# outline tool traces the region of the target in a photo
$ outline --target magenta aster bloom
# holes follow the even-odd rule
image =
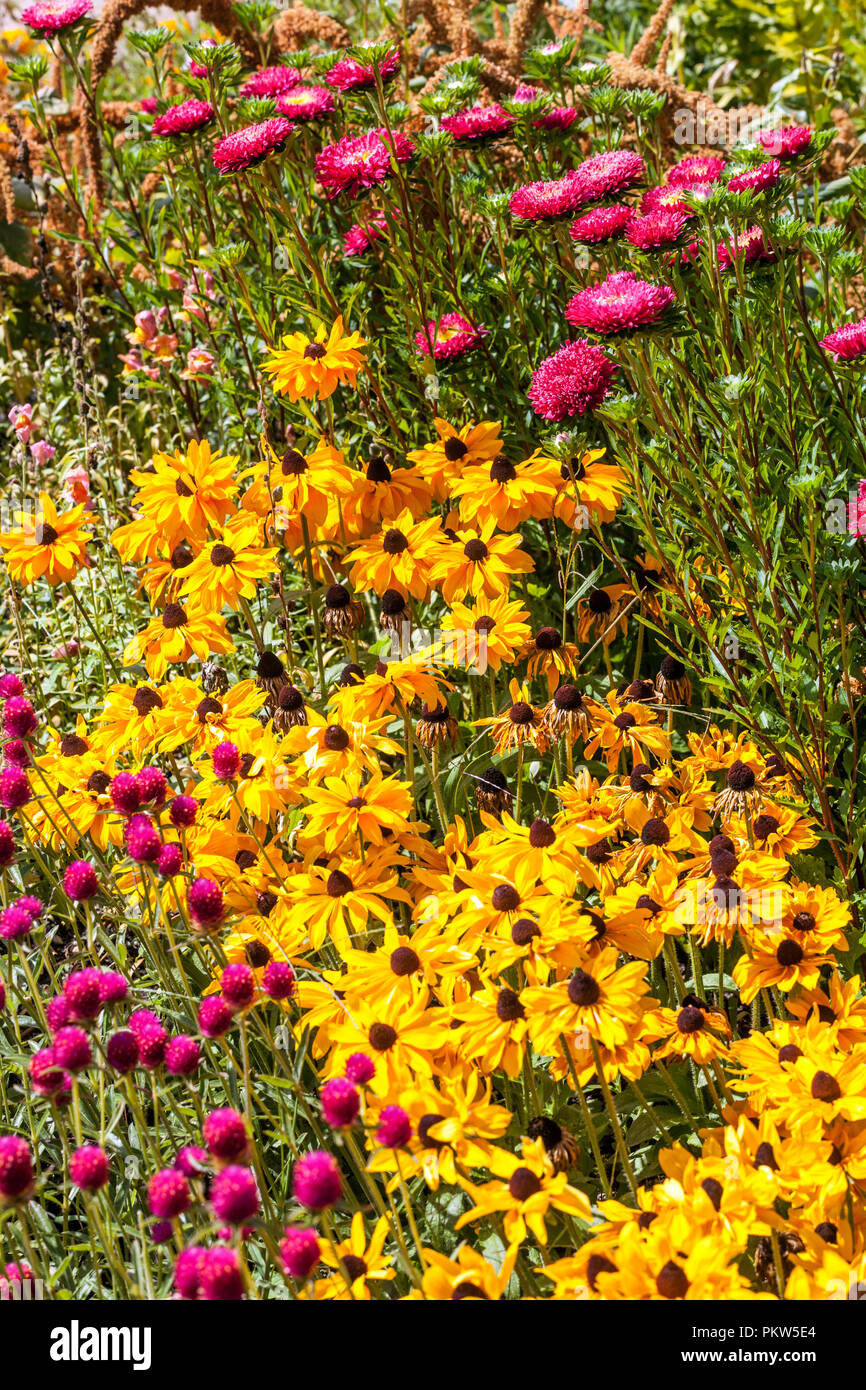
[[[600,153],[585,160],[574,170],[571,176],[581,186],[583,193],[582,202],[589,203],[623,191],[641,182],[645,176],[644,160],[637,154],[628,150],[615,150]]]
[[[719,268],[723,270],[731,269],[735,260],[740,260],[744,265],[753,264],[757,262],[774,263],[778,258],[767,243],[762,227],[753,226],[740,235],[718,245],[717,254]]]
[[[306,121],[322,117],[333,112],[335,108],[335,101],[333,95],[327,88],[319,86],[297,86],[280,96],[277,103],[278,110],[284,115],[298,121]]]
[[[422,355],[431,354],[436,362],[452,361],[478,346],[489,331],[483,326],[475,326],[458,312],[442,315],[438,322],[432,320],[427,323],[426,330],[416,333],[414,342]]]
[[[629,224],[625,233],[626,239],[639,249],[647,251],[670,247],[678,241],[690,215],[681,211],[674,207],[662,207],[644,216],[635,217]]]
[[[632,208],[624,204],[613,204],[608,206],[593,209],[579,217],[570,227],[570,236],[578,244],[594,245],[608,241],[622,234],[628,226],[635,215]]]
[[[861,536],[866,536],[866,479],[860,479],[858,485],[858,493],[856,499],[852,498],[849,504],[848,529],[850,534]],[[864,351],[866,351],[866,339],[864,339]],[[862,325],[848,325],[862,327]]]
[[[92,7],[91,0],[39,0],[21,12],[21,21],[34,31],[44,36],[51,35],[71,27],[91,11]]]
[[[397,131],[391,135],[383,128],[376,128],[356,137],[346,136],[337,142],[322,149],[315,159],[315,169],[319,181],[330,200],[345,192],[354,200],[368,189],[382,185],[393,171],[392,158],[399,163],[406,163],[414,155],[415,148],[411,141]]]
[[[577,109],[572,107],[554,107],[548,109],[531,122],[534,128],[545,130],[564,130],[569,128],[577,118]],[[529,103],[544,95],[540,90],[530,85],[519,85],[511,101],[523,103]]]
[[[509,206],[512,216],[529,221],[553,220],[573,215],[586,200],[582,184],[571,173],[558,180],[534,182],[521,186],[511,195]]]
[[[632,271],[621,271],[610,274],[602,283],[587,288],[574,295],[565,311],[566,319],[574,325],[603,335],[629,332],[658,323],[670,309],[675,301],[675,294],[669,286],[655,284],[641,279]]]
[[[280,64],[259,69],[244,82],[239,91],[239,97],[268,98],[278,98],[300,84],[300,74],[293,68]]]
[[[767,132],[761,132],[757,138],[765,152],[778,159],[791,159],[806,150],[812,142],[813,132],[811,126],[798,126],[794,125]]]
[[[726,165],[726,160],[720,156],[690,156],[680,162],[669,170],[666,177],[667,186],[688,189],[703,183],[714,183],[719,179]]]
[[[214,166],[223,174],[245,170],[262,162],[268,155],[282,150],[290,132],[294,128],[292,122],[281,116],[233,132],[215,143],[212,153]]]
[[[728,189],[733,192],[751,191],[757,193],[761,193],[774,186],[779,180],[781,169],[780,161],[776,159],[771,159],[751,169],[744,173],[730,178],[728,184]]]
[[[674,187],[655,186],[646,190],[642,196],[640,206],[641,215],[647,215],[661,209],[679,212],[688,217],[696,216],[693,210],[684,200],[682,195],[686,190]],[[710,185],[696,185],[687,191],[693,193],[702,188],[709,189]]]
[[[467,109],[452,116],[442,118],[440,123],[442,129],[450,133],[456,143],[471,144],[500,138],[509,134],[516,124],[515,118],[508,114],[498,103],[487,106],[477,106]]]
[[[155,135],[175,136],[192,133],[204,127],[214,120],[215,112],[210,102],[192,99],[169,107],[155,119],[152,128]]]
[[[367,224],[354,224],[349,230],[344,238],[343,247],[345,256],[360,256],[366,253],[374,243],[383,239],[387,230],[387,221],[383,212],[375,212]]]
[[[566,344],[540,364],[533,374],[529,394],[529,399],[536,413],[549,420],[561,420],[567,417],[586,414],[602,403],[608,394],[618,366],[607,355],[603,349],[584,338]]]
[[[327,73],[325,79],[329,86],[341,91],[353,91],[373,88],[376,84],[375,70],[372,64],[366,65],[349,56],[343,56]],[[400,66],[400,56],[399,49],[395,47],[377,64],[381,81],[385,83],[393,79]]]
[[[866,319],[850,322],[831,332],[821,341],[820,345],[838,360],[851,361],[866,355]]]

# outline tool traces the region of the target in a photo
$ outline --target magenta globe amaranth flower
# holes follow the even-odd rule
[[[360,1111],[360,1095],[356,1087],[348,1079],[338,1077],[330,1080],[322,1088],[320,1095],[323,1117],[332,1128],[348,1128],[354,1124]]]
[[[29,935],[35,925],[32,915],[20,906],[14,904],[0,912],[0,937],[4,940],[14,940]]]
[[[70,1020],[71,1012],[68,1002],[62,994],[47,1000],[45,1007],[46,1022],[50,1032],[54,1034]]]
[[[212,153],[213,164],[221,174],[244,171],[262,162],[268,155],[282,150],[290,133],[294,128],[292,122],[281,116],[232,132],[215,143]]]
[[[215,747],[212,754],[212,759],[214,775],[220,780],[230,780],[236,777],[240,766],[241,759],[240,752],[235,744],[229,741],[224,741]]]
[[[138,810],[141,803],[141,792],[137,776],[129,773],[122,772],[115,775],[111,780],[108,790],[109,797],[114,808],[120,815],[129,816]]]
[[[92,1050],[90,1041],[86,1031],[76,1026],[68,1025],[60,1028],[54,1036],[53,1047],[57,1064],[67,1071],[74,1073],[84,1069],[89,1066],[92,1060]]]
[[[448,313],[435,320],[428,321],[426,330],[416,333],[414,341],[417,349],[423,355],[432,355],[436,362],[451,362],[478,347],[490,331],[482,325],[474,325],[460,313]]]
[[[154,134],[160,136],[174,137],[193,133],[207,126],[214,120],[215,114],[213,106],[207,101],[191,99],[169,107],[154,120],[152,129]]]
[[[243,1298],[244,1284],[238,1255],[236,1251],[227,1247],[219,1246],[204,1252],[201,1270],[201,1298],[207,1301],[238,1301]]]
[[[136,779],[142,804],[152,803],[158,806],[163,804],[166,798],[168,786],[165,776],[161,769],[154,765],[145,765],[136,775]]]
[[[376,1069],[374,1061],[366,1053],[352,1053],[347,1060],[344,1068],[346,1077],[356,1085],[366,1085],[374,1078]]]
[[[290,998],[294,992],[295,986],[295,977],[293,969],[287,962],[277,961],[271,961],[265,969],[262,978],[262,984],[266,994],[273,1000],[284,1000]]]
[[[12,765],[7,765],[0,773],[0,804],[11,810],[19,809],[29,801],[31,796],[30,784],[26,773],[19,767]]]
[[[8,1202],[19,1201],[29,1194],[33,1184],[33,1168],[31,1151],[25,1140],[17,1136],[5,1135],[0,1137],[0,1200]]]
[[[103,1004],[109,1006],[121,1002],[127,998],[129,990],[129,984],[125,977],[116,971],[101,971],[100,976],[100,994]]]
[[[149,1181],[147,1193],[149,1209],[152,1215],[162,1219],[174,1219],[188,1209],[191,1200],[188,1181],[180,1170],[173,1168],[165,1168],[154,1174]]]
[[[220,1219],[238,1225],[258,1214],[260,1200],[255,1178],[249,1168],[237,1165],[228,1165],[214,1177],[210,1191],[210,1201],[215,1213]]]
[[[8,672],[0,676],[0,699],[7,700],[11,697],[23,695],[25,691],[24,685],[19,675],[13,672]]]
[[[536,413],[547,419],[558,421],[576,415],[581,416],[598,407],[608,396],[617,367],[602,348],[583,338],[568,343],[542,362],[533,374],[529,392],[529,399]]]
[[[174,1272],[174,1285],[183,1300],[196,1300],[201,1296],[202,1276],[207,1252],[204,1247],[192,1246],[182,1251],[178,1256]]]
[[[340,1199],[342,1187],[338,1165],[330,1153],[315,1149],[296,1160],[292,1180],[293,1197],[302,1205],[314,1210],[323,1210],[336,1204]]]
[[[128,1025],[137,1037],[146,1029],[155,1026],[161,1026],[161,1021],[156,1013],[148,1009],[140,1008],[133,1011],[129,1018]]]
[[[229,1106],[211,1112],[206,1118],[203,1127],[203,1138],[208,1151],[213,1158],[225,1161],[236,1160],[247,1154],[249,1147],[249,1138],[244,1117]]]
[[[199,1146],[193,1145],[186,1145],[178,1153],[173,1164],[189,1179],[200,1178],[207,1167],[208,1161],[207,1152]]]
[[[395,161],[399,164],[407,162],[415,152],[415,145],[399,131],[389,132],[383,128],[377,128],[356,137],[346,136],[332,145],[326,146],[315,156],[316,177],[330,200],[344,193],[354,200],[369,189],[382,185],[392,173]]]
[[[124,1075],[132,1071],[137,1066],[139,1059],[139,1046],[137,1037],[132,1030],[119,1030],[109,1037],[106,1046],[106,1055],[109,1066],[119,1074]]]
[[[172,843],[161,846],[156,862],[156,867],[161,876],[167,878],[175,876],[183,870],[183,854],[179,845]]]
[[[3,721],[5,732],[12,738],[25,739],[38,728],[38,724],[33,706],[28,698],[21,696],[15,696],[6,701],[3,712]]]
[[[70,1006],[70,1017],[76,1021],[96,1018],[103,1006],[101,971],[89,967],[69,975],[63,987],[63,993]]]
[[[657,325],[669,312],[677,297],[669,286],[655,284],[641,279],[632,271],[619,271],[608,276],[603,282],[580,291],[572,297],[565,311],[566,319],[576,326],[604,335],[634,332],[638,329]]]
[[[198,808],[198,804],[194,798],[185,794],[181,794],[173,798],[169,808],[169,817],[173,825],[178,828],[187,828],[195,824]]]
[[[168,1032],[160,1023],[146,1025],[136,1033],[139,1050],[139,1058],[142,1065],[148,1070],[154,1070],[164,1063],[168,1042]]]
[[[109,1160],[104,1150],[96,1145],[86,1145],[79,1148],[70,1156],[68,1168],[71,1182],[82,1191],[97,1191],[107,1184],[109,1176]]]
[[[218,1038],[224,1035],[230,1028],[234,1020],[234,1016],[229,1006],[221,996],[214,995],[206,998],[200,1004],[197,1017],[200,1031],[205,1038]]]
[[[177,1076],[190,1076],[195,1074],[201,1062],[201,1049],[199,1043],[191,1035],[181,1034],[171,1038],[165,1049],[164,1058],[166,1069],[169,1074]]]
[[[197,923],[203,926],[214,925],[222,919],[224,910],[222,890],[216,882],[203,877],[195,880],[188,890],[187,899],[192,916]]]
[[[377,1142],[384,1148],[395,1149],[405,1146],[411,1137],[412,1129],[410,1118],[402,1107],[395,1105],[384,1106],[380,1113],[379,1124],[376,1134]]]
[[[243,963],[228,964],[222,971],[220,980],[221,992],[229,1007],[236,1011],[246,1008],[254,1001],[256,993],[256,984],[253,972],[249,966]]]
[[[15,860],[15,846],[14,833],[8,822],[0,819],[0,867],[10,866]]]
[[[819,344],[839,361],[854,361],[866,355],[866,319],[845,324],[829,333]]]
[[[58,1064],[53,1046],[40,1049],[32,1056],[28,1065],[28,1073],[32,1087],[37,1094],[46,1097],[52,1097],[60,1093],[64,1088],[66,1079],[64,1071]]]
[[[75,861],[68,866],[64,874],[64,889],[68,897],[74,901],[87,901],[95,897],[99,890],[99,884],[95,869],[88,861]]]
[[[141,863],[155,863],[159,860],[163,847],[163,842],[155,824],[146,815],[137,815],[134,820],[128,825],[125,837],[127,851],[133,861]]]
[[[310,1227],[288,1227],[284,1238],[280,1243],[280,1253],[285,1273],[293,1279],[306,1280],[320,1263],[320,1243],[316,1231]]]

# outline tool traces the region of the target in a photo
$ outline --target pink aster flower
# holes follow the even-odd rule
[[[866,355],[866,319],[847,323],[832,331],[819,344],[838,360],[851,361]],[[861,489],[865,486],[861,483]]]
[[[512,216],[529,221],[552,220],[573,215],[586,200],[582,184],[571,173],[558,180],[534,182],[521,186],[511,195],[509,206]]]
[[[572,107],[554,107],[546,110],[537,118],[532,121],[533,128],[547,130],[564,130],[569,128],[577,118],[577,109]],[[531,103],[544,94],[540,90],[530,85],[519,85],[512,98],[513,103]]]
[[[442,118],[440,123],[442,129],[450,133],[455,143],[472,144],[504,137],[512,131],[516,123],[515,118],[508,114],[498,103],[487,106],[477,106],[467,109],[452,116]]]
[[[345,256],[360,256],[366,253],[374,243],[383,239],[387,231],[387,220],[383,212],[375,212],[366,224],[354,224],[344,237],[343,248]]]
[[[812,142],[813,132],[811,126],[798,126],[794,125],[777,129],[769,132],[761,132],[757,138],[759,143],[768,154],[778,159],[791,159],[806,150]]]
[[[315,170],[319,181],[330,200],[345,192],[354,199],[366,190],[383,184],[392,172],[394,158],[399,163],[406,163],[414,155],[415,148],[411,141],[399,132],[388,133],[384,128],[376,128],[356,137],[346,136],[334,144],[324,147],[315,157]]]
[[[91,0],[39,0],[21,12],[21,21],[35,32],[45,36],[51,35],[71,27],[91,11],[92,7]]]
[[[431,354],[436,362],[452,361],[478,346],[489,331],[481,325],[475,326],[460,313],[450,313],[442,316],[438,321],[429,320],[425,330],[416,333],[414,341],[418,350],[422,355]]]
[[[778,259],[766,241],[763,229],[758,226],[753,226],[738,236],[719,244],[717,248],[718,267],[723,270],[731,269],[736,259],[746,265],[760,262],[773,263]]]
[[[584,203],[592,202],[623,191],[641,182],[645,176],[645,166],[642,157],[628,149],[602,152],[583,161],[570,176],[581,185]]]
[[[624,204],[613,204],[608,206],[593,209],[579,217],[570,227],[570,236],[578,244],[594,245],[608,241],[622,234],[628,226],[635,215],[632,208]]]
[[[755,193],[761,193],[773,187],[778,182],[781,171],[780,161],[776,159],[771,159],[741,174],[730,178],[728,182],[728,189],[733,192],[751,191]]]
[[[369,89],[376,86],[376,77],[373,64],[364,64],[349,56],[343,56],[328,72],[325,79],[329,86],[341,91],[351,91]],[[399,49],[395,47],[377,64],[380,80],[385,83],[393,79],[400,66],[400,56]]]
[[[152,127],[154,135],[175,136],[192,133],[201,129],[213,121],[215,114],[214,109],[209,102],[195,99],[191,99],[169,107],[155,119]]]
[[[660,207],[655,211],[642,216],[635,217],[629,224],[625,233],[626,240],[639,249],[647,251],[670,247],[678,241],[690,216],[674,207]]]
[[[280,116],[235,131],[216,142],[212,152],[213,164],[223,174],[245,170],[262,162],[268,155],[282,150],[294,125],[284,117]]]
[[[300,74],[294,69],[281,64],[259,69],[244,82],[239,91],[239,97],[270,98],[278,98],[300,84]]]
[[[720,156],[690,156],[676,164],[667,173],[666,180],[667,186],[688,189],[703,183],[714,183],[719,179],[726,165],[726,160]]]
[[[326,87],[299,85],[279,98],[277,104],[278,109],[283,115],[288,116],[297,121],[308,121],[331,114],[335,108],[335,101],[333,95]]]
[[[667,286],[655,284],[641,279],[632,271],[621,271],[610,274],[603,282],[580,291],[573,296],[565,311],[566,319],[574,325],[601,334],[632,332],[639,328],[657,324],[670,309],[675,300],[674,291]]]
[[[559,420],[576,415],[584,415],[602,403],[608,395],[618,365],[607,356],[603,349],[584,338],[568,343],[542,362],[533,374],[529,394],[529,399],[536,413],[547,419]]]
[[[642,196],[640,206],[641,214],[646,215],[657,211],[661,209],[679,212],[688,217],[692,217],[696,214],[683,197],[684,192],[694,193],[701,188],[710,188],[708,184],[695,186],[687,190],[675,187],[655,186],[647,189]]]
[[[860,479],[858,486],[858,492],[856,498],[852,495],[849,500],[848,517],[848,527],[849,533],[858,536],[866,536],[866,479]],[[862,328],[865,325],[850,325]],[[864,345],[863,351],[866,351],[866,339]]]

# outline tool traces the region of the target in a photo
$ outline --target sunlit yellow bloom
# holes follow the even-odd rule
[[[312,340],[300,331],[282,337],[282,344],[263,364],[263,369],[272,377],[275,391],[294,402],[300,399],[328,399],[340,383],[345,383],[354,389],[358,373],[366,365],[362,350],[367,344],[356,331],[345,335],[343,319],[339,315],[329,331],[320,323]]]
[[[60,515],[47,492],[39,493],[39,502],[35,513],[20,510],[15,514],[19,525],[9,532],[0,533],[0,543],[10,578],[25,587],[43,578],[52,586],[69,581],[88,563],[86,547],[89,538],[88,529],[94,524],[81,504]]]

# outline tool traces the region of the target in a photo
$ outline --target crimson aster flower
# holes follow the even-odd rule
[[[601,334],[632,332],[639,328],[657,324],[668,312],[675,301],[675,294],[668,286],[655,284],[641,279],[632,271],[621,271],[610,274],[604,281],[576,293],[568,304],[565,313],[566,319],[574,325]]]
[[[546,130],[563,130],[569,128],[577,118],[577,109],[572,107],[554,107],[546,110],[531,122],[534,128]],[[523,103],[529,103],[544,95],[540,90],[530,85],[519,85],[512,98],[512,102]]]
[[[617,366],[600,347],[583,338],[566,344],[540,364],[533,374],[528,397],[536,413],[549,420],[559,420],[576,415],[584,415],[602,403],[608,394]]]
[[[165,136],[174,136],[192,133],[204,127],[214,119],[214,109],[209,102],[192,99],[169,107],[155,119],[152,127],[154,135]]]
[[[573,171],[571,177],[582,186],[584,203],[592,202],[623,191],[642,181],[645,175],[644,160],[637,154],[628,150],[614,150],[600,153],[585,160]]]
[[[838,360],[854,360],[866,354],[866,319],[845,324],[830,333],[821,341],[820,346],[830,353]]]
[[[418,332],[415,336],[415,344],[422,355],[431,354],[437,362],[450,361],[477,347],[489,331],[481,325],[475,326],[460,313],[450,313],[441,316],[438,321],[429,320],[425,331]]]
[[[608,206],[592,209],[575,220],[570,229],[570,236],[578,244],[595,245],[612,239],[623,233],[635,215],[634,211],[630,206],[623,204],[613,204]]]
[[[293,128],[293,123],[283,117],[277,117],[237,130],[217,141],[212,152],[213,163],[222,174],[245,170],[259,164],[270,154],[282,149],[289,134]]]
[[[790,159],[807,149],[811,143],[814,133],[810,126],[798,126],[794,125],[767,132],[761,132],[756,139],[766,153],[778,159]]]
[[[741,174],[731,177],[728,182],[728,189],[733,192],[751,191],[757,193],[763,192],[772,187],[778,182],[781,170],[780,160],[776,159],[771,159]]]
[[[582,187],[573,175],[569,174],[559,180],[534,182],[521,186],[511,196],[509,205],[512,216],[529,221],[552,220],[572,215],[586,201]]]
[[[368,189],[382,185],[393,170],[392,158],[399,163],[407,162],[414,154],[415,146],[402,133],[376,128],[357,137],[347,136],[321,150],[315,158],[315,168],[318,179],[330,200],[345,192],[353,199]]]
[[[635,216],[626,229],[625,234],[626,240],[639,249],[647,251],[669,247],[677,243],[690,216],[674,207],[661,207],[656,210],[643,216]]]
[[[45,36],[57,33],[71,27],[91,11],[92,7],[91,0],[39,0],[21,12],[21,21],[35,32]]]
[[[771,263],[776,261],[777,257],[766,241],[763,229],[758,226],[753,226],[738,236],[719,244],[717,248],[718,267],[723,270],[731,269],[736,259],[746,265],[760,262]]]
[[[387,221],[384,212],[374,212],[368,222],[363,224],[354,224],[349,230],[344,238],[343,247],[345,256],[360,256],[366,253],[375,242],[383,239],[387,230]]]
[[[364,64],[351,56],[343,56],[327,73],[325,79],[329,86],[341,91],[353,91],[373,88],[376,84],[376,76],[373,64]],[[398,47],[394,47],[377,64],[380,80],[385,83],[394,78],[400,64],[400,55]]]
[[[280,64],[273,66],[266,66],[253,73],[241,86],[238,96],[257,98],[276,98],[298,86],[300,82],[300,74],[294,69]]]
[[[335,108],[335,101],[331,92],[326,87],[298,85],[278,98],[277,107],[282,114],[298,121],[312,120],[332,113]]]
[[[703,183],[714,183],[719,179],[726,165],[726,160],[720,156],[691,156],[681,161],[668,171],[666,178],[667,186],[689,189]]]
[[[699,184],[686,190],[675,187],[655,186],[646,190],[642,196],[640,206],[640,211],[643,216],[660,210],[669,210],[678,212],[687,217],[694,217],[696,214],[682,196],[686,191],[695,194],[702,190],[709,190],[710,184],[703,185]]]
[[[515,118],[508,114],[498,103],[487,106],[476,106],[440,120],[441,127],[451,135],[455,143],[474,144],[500,138],[509,134],[516,124]]]

